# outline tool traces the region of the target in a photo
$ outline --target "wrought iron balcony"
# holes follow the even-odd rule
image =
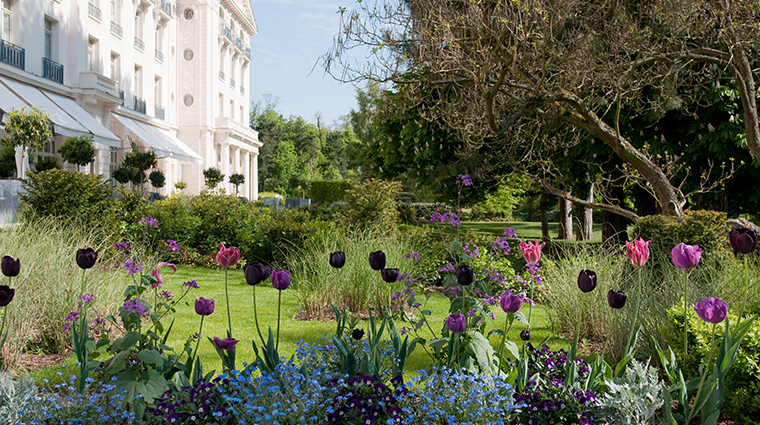
[[[9,65],[25,70],[25,49],[8,42],[0,39],[0,61]]]
[[[121,106],[124,106],[124,90],[119,90],[118,96],[122,101]]]
[[[162,119],[160,120],[165,120],[165,111],[163,107],[158,105],[155,105],[155,118]]]
[[[135,48],[141,51],[144,51],[145,47],[145,44],[143,40],[137,37],[135,37],[134,40],[134,44]]]
[[[231,78],[230,81],[230,87],[235,88],[236,86],[236,84],[235,80]]]
[[[92,3],[89,3],[88,7],[88,11],[89,15],[94,17],[95,19],[100,20],[101,20],[102,16],[101,10],[96,6]]]
[[[225,74],[224,72],[220,70],[219,73],[219,79],[222,81],[226,80],[225,79]]]
[[[233,37],[231,28],[223,23],[221,24],[220,25],[220,33],[225,36],[225,37],[231,41],[235,40],[234,39]]]
[[[241,95],[245,94],[245,89],[243,85],[241,85],[239,90]]]
[[[236,39],[235,37],[235,44],[238,49],[242,51],[243,51],[243,42],[241,38],[237,37]]]
[[[138,96],[134,96],[134,110],[141,113],[145,114],[146,112],[146,101]]]
[[[156,49],[154,55],[156,60],[162,63],[163,63],[164,59],[164,56],[162,52]]]
[[[247,56],[250,60],[251,58],[251,51],[250,47],[245,47],[244,51],[246,58]]]
[[[63,83],[64,66],[63,65],[44,57],[42,58],[43,78],[51,80],[60,84],[64,84]]]
[[[173,4],[171,1],[167,0],[161,0],[160,3],[160,8],[170,16],[172,16],[172,12]]]
[[[121,26],[115,22],[113,21],[111,21],[111,32],[119,37],[122,37],[123,35],[123,31]]]

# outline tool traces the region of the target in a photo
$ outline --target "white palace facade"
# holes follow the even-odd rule
[[[66,170],[76,170],[74,165],[64,163],[57,152],[66,136],[90,135],[95,142],[96,157],[86,170],[110,178],[126,153],[136,148],[142,151],[152,149],[158,157],[158,166],[166,175],[166,185],[158,192],[171,194],[177,181],[188,183],[185,193],[197,195],[204,187],[203,169],[218,167],[226,177],[222,186],[230,193],[236,193],[226,178],[235,173],[244,174],[245,182],[240,188],[240,196],[257,199],[257,160],[260,144],[257,132],[249,128],[251,49],[248,41],[257,31],[255,19],[248,0],[0,0],[0,111],[5,115],[12,107],[37,106],[49,115],[54,137],[41,152],[31,153],[30,157],[55,155]]]

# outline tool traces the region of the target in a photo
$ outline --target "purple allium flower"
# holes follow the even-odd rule
[[[180,251],[178,244],[175,240],[168,239],[166,242],[167,242],[169,246],[171,251],[177,252]]]
[[[137,273],[141,273],[142,271],[142,265],[136,260],[128,260],[125,264],[125,268],[128,272],[128,276],[131,276]]]
[[[137,314],[141,316],[148,311],[143,305],[140,299],[136,298],[132,298],[124,302],[123,307],[126,310]]]
[[[184,282],[183,285],[184,286],[195,289],[199,289],[199,287],[195,280],[191,280]]]
[[[447,263],[445,264],[438,269],[442,272],[456,273],[455,272],[457,271],[452,263]]]
[[[79,318],[80,314],[81,313],[72,311],[65,316],[64,320],[68,322],[73,322],[77,320]]]
[[[461,184],[464,186],[472,186],[473,184],[472,180],[470,175],[466,174],[459,174],[457,178],[456,184]]]
[[[508,227],[503,230],[503,232],[504,236],[510,238],[518,238],[518,236],[516,232],[516,229],[512,227]]]
[[[145,223],[149,226],[151,226],[158,227],[158,223],[152,216],[148,216],[141,219],[137,222],[144,223]]]
[[[420,262],[421,260],[419,252],[413,251],[407,254],[406,254],[405,258],[410,258],[415,262]]]
[[[113,244],[113,248],[117,251],[123,251],[126,253],[130,253],[131,251],[131,247],[129,243],[123,242],[116,242]]]

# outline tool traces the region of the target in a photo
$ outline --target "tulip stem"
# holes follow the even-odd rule
[[[739,320],[743,319],[745,308],[748,302],[748,294],[750,286],[750,281],[748,275],[747,254],[743,254],[743,259],[744,279],[746,283],[745,288],[745,292],[742,303],[739,316]]]
[[[204,321],[205,316],[201,314],[201,319],[199,331],[195,349],[191,358],[190,364],[190,368],[194,367],[194,364],[195,358],[197,354],[198,349],[200,340],[202,336],[203,321]]]
[[[228,270],[229,269],[225,268],[225,289],[226,303],[228,320],[229,338],[232,338],[231,317],[230,312],[230,307],[228,291]]]
[[[282,291],[278,291],[278,306],[277,327],[277,335],[276,342],[275,351],[278,351],[279,342],[280,324],[281,303],[281,299]]]
[[[501,372],[501,365],[503,356],[502,355],[506,336],[512,325],[514,317],[514,313],[507,313],[507,315],[505,318],[505,322],[503,334],[502,339],[499,350],[499,363],[497,371],[500,375]],[[507,325],[509,321],[509,330]]]
[[[602,352],[602,356],[604,357],[605,355],[613,332],[615,332],[617,323],[617,315],[614,314],[614,311],[613,314],[613,321],[610,333],[607,336],[604,348]]]
[[[638,267],[638,295],[637,304],[635,312],[634,318],[628,340],[626,343],[626,353],[634,347],[629,346],[632,342],[637,326],[642,297],[642,274],[641,267]]]
[[[530,286],[530,295],[528,323],[528,330],[532,329],[532,309],[533,305],[534,287],[534,282],[532,282]]]
[[[256,300],[255,289],[256,285],[252,285],[253,291],[253,297],[254,315],[257,331],[261,340],[263,346],[266,344],[263,338],[262,334],[260,330],[257,314]]]
[[[688,349],[687,351],[688,341],[688,327],[689,323],[688,308],[688,298],[687,300],[688,292],[688,284],[690,272],[685,273],[684,292],[684,325],[683,348],[683,355],[682,362],[684,369],[686,366]]]
[[[711,335],[710,346],[710,351],[707,362],[705,365],[701,378],[697,393],[694,400],[700,400],[700,395],[703,389],[703,385],[707,375],[708,370],[714,370],[711,366],[714,352],[714,344],[716,323],[713,323]],[[690,411],[686,419],[686,423],[689,423],[696,415],[699,410],[694,411]]]

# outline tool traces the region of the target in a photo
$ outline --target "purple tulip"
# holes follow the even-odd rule
[[[232,338],[227,338],[221,339],[215,336],[213,339],[215,346],[223,350],[227,350],[228,351],[234,349],[239,340]]]
[[[383,280],[387,283],[393,283],[398,281],[401,275],[398,268],[385,268],[381,270],[381,276]]]
[[[207,316],[213,313],[215,307],[213,299],[206,299],[202,297],[195,301],[195,310],[197,314],[203,316]]]
[[[614,309],[622,309],[626,303],[627,297],[623,291],[617,291],[609,290],[607,296],[610,307]]]
[[[680,243],[673,248],[671,252],[671,258],[674,265],[680,269],[690,269],[697,266],[701,259],[702,249],[696,245],[687,245],[683,243]]]
[[[87,269],[92,268],[95,264],[97,260],[98,253],[89,247],[85,249],[78,249],[76,253],[76,261],[79,267],[83,269]]]
[[[502,309],[505,313],[516,313],[520,309],[523,302],[523,296],[514,294],[508,289],[507,289],[506,293],[500,296],[500,305]]]
[[[254,263],[247,262],[244,268],[244,274],[247,284],[252,285],[256,285],[266,280],[271,274],[271,269],[270,267],[258,262]]]
[[[7,306],[12,300],[15,294],[15,290],[6,285],[0,285],[0,307]]]
[[[722,299],[711,297],[698,301],[693,308],[701,319],[709,323],[717,324],[726,319],[728,306]]]
[[[729,237],[732,248],[738,253],[747,254],[755,250],[757,246],[757,232],[751,229],[741,228],[743,229],[733,230],[731,231]]]
[[[460,313],[456,313],[449,316],[446,320],[446,324],[450,331],[456,333],[461,333],[466,329],[467,325],[467,321],[466,316]]]
[[[386,262],[386,254],[382,251],[377,251],[369,253],[369,261],[370,265],[373,270],[379,271],[385,268]]]
[[[341,268],[344,266],[345,262],[345,253],[342,251],[331,252],[329,259],[329,263],[332,267],[337,268]]]
[[[274,288],[281,291],[286,290],[290,286],[291,282],[291,276],[289,270],[278,269],[274,269],[271,274],[271,278],[272,284]]]
[[[20,259],[15,259],[15,260],[11,257],[6,255],[2,258],[1,262],[1,266],[2,272],[5,276],[12,277],[17,276],[20,272]]]
[[[597,285],[597,276],[595,272],[591,270],[581,270],[578,277],[578,286],[582,292],[587,293],[593,291]]]
[[[474,277],[474,271],[472,267],[468,265],[460,265],[456,271],[457,283],[464,286],[472,284]]]

